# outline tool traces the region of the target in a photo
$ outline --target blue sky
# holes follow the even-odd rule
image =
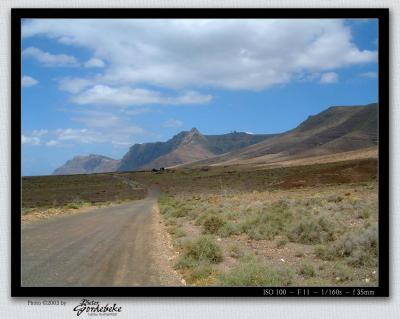
[[[36,19],[23,21],[22,32],[22,175],[46,175],[76,155],[100,154],[120,159],[134,143],[164,141],[181,131],[196,127],[204,134],[221,134],[233,131],[257,133],[277,133],[293,128],[308,117],[334,105],[358,105],[377,102],[377,43],[378,33],[377,20],[145,20],[57,20]]]

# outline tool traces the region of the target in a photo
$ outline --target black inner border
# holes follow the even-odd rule
[[[11,297],[78,297],[82,296],[111,297],[192,297],[196,296],[211,297],[265,297],[265,287],[21,287],[21,280],[21,20],[31,18],[68,19],[99,18],[105,19],[110,18],[139,18],[143,19],[166,18],[190,18],[194,19],[207,18],[228,19],[226,18],[249,19],[274,18],[302,19],[307,18],[317,19],[336,18],[375,18],[379,20],[379,178],[379,287],[367,287],[366,289],[374,291],[374,297],[389,297],[389,9],[364,8],[338,9],[303,8],[299,9],[246,9],[242,8],[232,9],[178,9],[174,8],[158,9],[125,8],[117,9],[35,9],[11,9],[11,171],[12,175],[11,184]],[[284,297],[276,293],[278,289],[283,288],[288,292],[293,291],[292,295],[287,293],[286,297],[299,295],[298,288],[303,292],[299,296],[320,297],[323,288],[326,292],[329,287],[273,287],[275,292],[271,297]],[[349,296],[354,296],[352,292],[356,287],[339,288],[344,294],[334,297]]]

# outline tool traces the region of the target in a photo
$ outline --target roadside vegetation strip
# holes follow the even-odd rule
[[[141,199],[145,197],[147,193],[146,187],[136,184],[136,189],[132,181],[114,177],[114,174],[93,174],[91,175],[44,176],[26,177],[22,177],[22,207],[26,209],[43,207],[41,208],[61,207],[69,205],[75,205],[79,206],[82,202],[96,205],[102,203]]]
[[[147,194],[147,189],[137,182],[121,177],[115,177],[114,174],[95,174],[93,175],[46,176],[28,177],[22,178],[22,222],[28,222],[43,219],[59,215],[80,213],[90,211],[95,208],[106,207],[132,200],[138,200],[144,198]]]
[[[180,257],[175,266],[182,274],[190,285],[261,285],[278,282],[282,285],[346,285],[355,284],[368,286],[377,284],[377,208],[376,181],[366,183],[346,184],[340,186],[308,187],[289,190],[256,191],[237,194],[187,194],[164,195],[159,199],[161,213],[172,237],[174,245],[180,252]],[[219,257],[215,259],[205,257],[207,251],[213,251]]]

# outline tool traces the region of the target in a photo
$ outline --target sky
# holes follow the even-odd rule
[[[167,140],[181,131],[196,127],[202,134],[222,134],[234,131],[253,133],[277,133],[292,129],[308,117],[336,105],[362,105],[378,101],[378,52],[378,22],[373,19],[344,20],[340,19],[247,19],[219,20],[153,19],[31,19],[22,21],[22,175],[47,175],[76,155],[98,154],[120,159],[133,144]]]

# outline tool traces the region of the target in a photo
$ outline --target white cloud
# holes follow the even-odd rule
[[[32,145],[36,146],[41,144],[41,141],[39,137],[29,136],[23,135],[22,133],[21,138],[21,143],[23,144]]]
[[[377,72],[370,71],[372,72],[365,72],[360,74],[361,77],[370,78],[376,78],[377,76]]]
[[[127,86],[146,84],[172,88],[191,89],[198,87],[216,87],[228,89],[253,90],[265,89],[275,85],[282,85],[298,79],[298,74],[308,74],[332,72],[337,69],[354,65],[376,62],[377,51],[359,49],[352,39],[351,26],[339,19],[283,19],[279,20],[267,19],[208,20],[200,19],[193,20],[177,19],[166,20],[160,19],[151,20],[135,19],[107,20],[85,19],[80,20],[32,19],[23,24],[22,33],[24,38],[40,35],[54,39],[64,44],[78,46],[90,49],[97,58],[108,63],[102,74],[86,80],[92,83],[85,87],[91,89],[98,85],[123,88]]]
[[[23,50],[22,54],[26,57],[31,57],[35,59],[44,65],[48,67],[74,67],[79,65],[75,57],[69,55],[63,54],[52,54],[48,52],[43,51],[35,47],[28,47],[27,49]]]
[[[146,133],[141,127],[128,122],[124,119],[117,116],[109,112],[104,112],[84,111],[78,113],[78,116],[72,119],[84,125],[86,127],[78,128],[61,128],[54,130],[45,130],[47,129],[34,130],[27,134],[22,134],[21,139],[22,144],[38,146],[49,146],[47,147],[83,144],[87,144],[106,143],[121,147],[124,145],[129,145],[133,144],[137,137]]]
[[[93,81],[93,80],[86,79],[82,78],[64,78],[59,81],[59,88],[60,90],[75,94],[92,85]]]
[[[59,142],[55,140],[51,140],[47,142],[46,141],[46,146],[50,146],[50,147],[59,145]]]
[[[199,93],[193,91],[185,92],[184,94],[174,97],[166,96],[156,91],[136,88],[131,88],[126,86],[122,87],[112,87],[104,85],[95,85],[94,87],[82,92],[78,96],[73,97],[72,101],[78,104],[116,105],[121,106],[152,104],[200,104],[209,102],[213,97],[210,95],[202,95]]]
[[[169,119],[171,120],[168,120],[163,123],[163,127],[170,128],[177,128],[182,126],[183,124],[183,122],[179,120],[173,119]]]
[[[101,128],[95,125],[93,127],[77,129],[71,128],[57,129],[54,133],[55,137],[54,140],[59,144],[65,143],[82,144],[110,143],[116,145],[132,145],[135,136],[145,134],[144,130],[140,127],[126,123],[122,121],[118,121],[118,123],[105,127]]]
[[[49,131],[44,129],[40,129],[38,130],[34,130],[28,134],[22,134],[21,137],[21,142],[22,144],[31,145],[37,146],[42,144],[42,137],[43,137],[49,133]]]
[[[71,109],[66,109],[64,112],[73,113],[72,120],[80,124],[83,128],[63,128],[49,133],[54,140],[58,141],[60,145],[69,144],[84,144],[105,143],[115,145],[129,145],[134,143],[139,137],[148,133],[142,128],[131,122],[131,118],[125,116],[125,112],[111,110],[113,111],[105,111],[101,109],[79,109],[75,110]]]
[[[21,81],[22,87],[30,87],[35,85],[38,84],[38,81],[32,77],[25,75],[23,75]]]
[[[87,144],[95,143],[95,142],[99,139],[95,137],[98,135],[97,132],[93,131],[93,132],[85,128],[81,129],[76,129],[72,128],[60,129],[62,128],[55,130],[55,134],[56,136],[58,141],[69,141]]]
[[[91,58],[91,59],[84,63],[84,67],[89,68],[102,68],[106,65],[104,63],[101,59],[95,58]]]
[[[38,130],[33,130],[31,134],[31,136],[37,137],[41,137],[48,134],[48,130],[44,129],[40,129]]]
[[[320,79],[320,83],[325,84],[330,84],[337,83],[338,81],[338,74],[334,72],[327,72],[322,74]]]

